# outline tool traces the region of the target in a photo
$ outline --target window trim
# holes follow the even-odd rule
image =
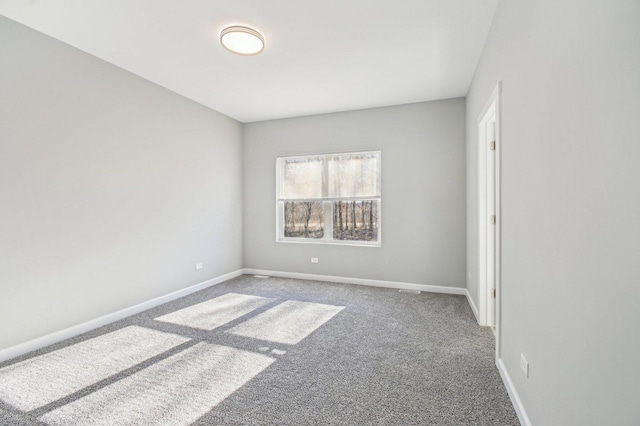
[[[275,209],[276,223],[276,242],[283,243],[332,245],[366,247],[381,247],[382,243],[382,153],[379,149],[371,150],[306,154],[286,155],[276,156],[276,165],[275,169],[276,173]],[[337,155],[346,155],[369,154],[374,153],[378,155],[379,160],[378,183],[380,191],[380,196],[376,197],[347,197],[286,199],[280,199],[282,170],[281,169],[281,160],[286,159],[302,159],[312,157],[327,157]],[[373,200],[377,201],[377,241],[333,240],[333,201],[366,201]],[[322,202],[323,206],[324,228],[324,237],[321,239],[294,237],[285,237],[283,228],[284,212],[284,201],[289,201],[302,202],[306,201],[315,202]]]

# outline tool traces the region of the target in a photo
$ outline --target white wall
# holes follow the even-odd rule
[[[502,278],[502,359],[533,425],[640,425],[640,370],[636,368],[640,346],[640,164],[640,3],[636,0],[504,0],[499,4],[492,28],[467,98],[468,267],[473,276],[467,287],[475,294],[477,275],[476,119],[498,80],[502,80],[502,231],[503,263]],[[520,353],[524,353],[530,362],[530,378],[526,380],[519,368]]]
[[[242,264],[242,186],[242,129],[241,124],[107,63],[0,16],[0,258],[0,350],[241,268]],[[195,271],[195,262],[204,262],[204,270]]]
[[[464,119],[465,105],[464,98],[391,107],[252,123],[245,125],[244,144],[244,266],[250,268],[454,287],[464,287],[465,252]],[[382,149],[382,248],[275,242],[275,157],[281,155],[339,152]],[[319,264],[310,264],[310,257],[319,257]]]

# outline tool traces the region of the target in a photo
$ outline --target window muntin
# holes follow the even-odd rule
[[[303,156],[277,157],[277,241],[307,242],[380,246],[381,176],[381,151],[367,151],[363,152]]]

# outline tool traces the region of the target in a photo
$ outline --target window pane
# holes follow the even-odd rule
[[[282,199],[322,198],[323,194],[322,190],[324,169],[324,157],[310,157],[308,158],[298,158],[282,159],[282,185],[280,197]]]
[[[284,201],[284,237],[289,238],[307,238],[320,239],[324,237],[324,224],[323,203],[320,201],[306,201],[302,202]]]
[[[378,217],[379,205],[377,200],[366,200],[362,201],[337,201],[333,202],[333,240],[339,240],[364,241],[378,241]]]
[[[334,198],[365,197],[376,197],[380,196],[379,174],[379,153],[364,153],[362,154],[353,154],[337,155],[330,157],[328,165],[330,182],[329,183],[329,197]]]

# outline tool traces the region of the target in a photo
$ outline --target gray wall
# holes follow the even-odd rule
[[[0,350],[241,268],[242,264],[242,198],[242,128],[241,124],[122,70],[0,16],[0,268]],[[195,271],[195,262],[204,262],[204,270]]]
[[[464,98],[391,107],[245,124],[244,147],[244,266],[250,268],[456,287],[464,287],[465,242]],[[368,149],[382,149],[382,244],[381,248],[288,243],[276,243],[275,238],[275,157],[281,155],[353,151]],[[310,264],[310,257],[319,257],[319,264]]]
[[[544,1],[502,0],[467,98],[468,230],[468,265],[473,277],[468,287],[475,295],[477,242],[476,119],[498,80],[503,80],[502,109],[502,204],[503,253],[502,358],[533,425],[631,425],[640,423],[640,370],[636,369],[640,344],[640,130],[640,3],[636,0],[548,0]],[[519,355],[524,352],[530,363],[530,377],[527,381],[519,368]]]

